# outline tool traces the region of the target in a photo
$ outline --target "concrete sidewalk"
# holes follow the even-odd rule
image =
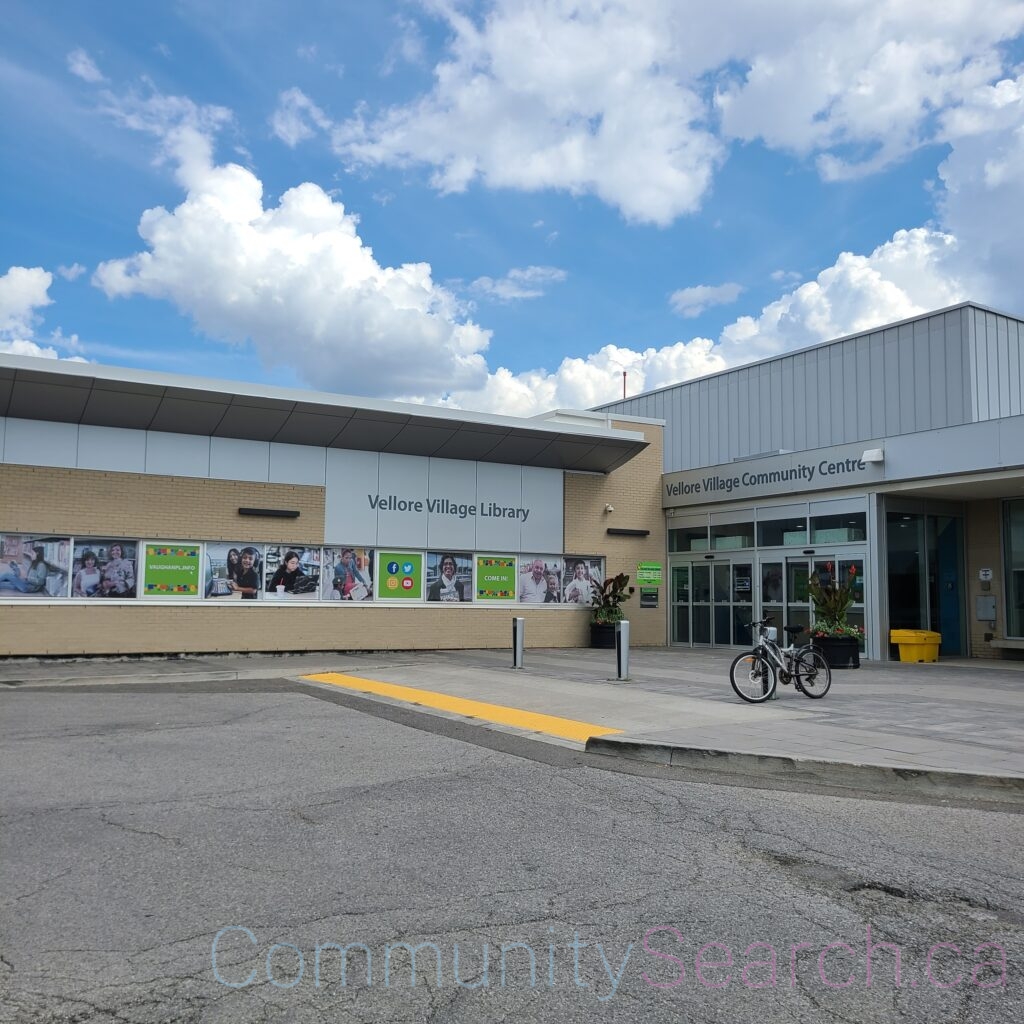
[[[860,670],[834,672],[832,689],[823,700],[810,700],[788,687],[779,686],[780,699],[759,705],[743,704],[730,689],[728,673],[734,650],[633,649],[630,681],[615,680],[614,652],[585,649],[526,651],[526,669],[512,670],[510,650],[415,652],[320,653],[300,655],[234,655],[164,659],[49,661],[26,659],[0,661],[0,689],[52,685],[292,678],[323,672],[338,672],[620,729],[623,735],[591,739],[586,749],[665,764],[730,772],[841,780],[850,785],[899,780],[938,792],[979,785],[1024,800],[1024,662],[949,661],[936,664],[863,663]]]

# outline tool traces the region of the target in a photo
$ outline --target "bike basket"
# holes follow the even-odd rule
[[[777,641],[778,629],[773,626],[764,628],[762,636],[766,639],[773,642]]]

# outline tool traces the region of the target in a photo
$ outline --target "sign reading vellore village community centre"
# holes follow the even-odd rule
[[[676,507],[723,502],[737,499],[754,499],[772,495],[795,495],[828,489],[880,482],[884,476],[882,464],[863,462],[864,443],[738,461],[713,467],[667,474],[663,477],[662,507]]]

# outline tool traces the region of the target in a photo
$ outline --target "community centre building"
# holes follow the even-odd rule
[[[940,654],[989,658],[1024,656],[1024,321],[973,303],[964,303],[599,407],[610,416],[658,419],[665,424],[661,499],[668,533],[668,643],[683,645],[745,645],[752,642],[747,622],[771,614],[777,624],[808,624],[813,620],[808,584],[812,574],[855,583],[848,621],[863,628],[862,650],[870,658],[889,658],[891,630],[927,630],[941,635]]]
[[[0,656],[498,647],[511,645],[513,618],[523,617],[529,646],[566,647],[588,645],[591,597],[607,576],[662,561],[666,544],[659,494],[662,454],[660,425],[585,411],[516,418],[11,355],[0,355]],[[665,644],[665,614],[654,586],[645,600],[632,601],[631,630],[634,644]]]

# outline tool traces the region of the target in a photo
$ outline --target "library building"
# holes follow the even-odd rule
[[[574,647],[589,644],[592,599],[609,574],[635,576],[638,565],[661,566],[666,545],[660,498],[662,426],[596,412],[557,412],[531,419],[451,412],[421,406],[0,354],[0,657],[267,651],[490,648],[511,646],[513,618],[523,618],[531,647]],[[653,585],[630,617],[633,644],[665,644],[665,607]]]

